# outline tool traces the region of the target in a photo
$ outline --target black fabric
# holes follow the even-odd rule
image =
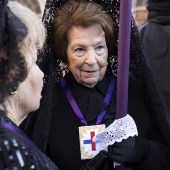
[[[79,170],[96,170],[102,165],[105,160],[107,156],[106,157],[107,152],[103,150],[101,151],[100,151],[98,155],[97,155],[91,160],[84,164]]]
[[[77,117],[71,107],[59,82],[53,86],[55,86],[55,92],[53,100],[56,101],[52,113],[52,118],[51,127],[49,131],[49,136],[47,140],[48,141],[46,154],[58,165],[59,168],[69,170],[75,170],[77,169],[87,162],[87,160],[81,160],[80,157],[79,139],[78,128],[81,124],[80,120]],[[168,164],[169,158],[170,160],[169,153],[170,155],[168,148],[161,144],[162,142],[162,136],[159,129],[153,129],[153,127],[157,127],[157,123],[154,118],[153,114],[148,112],[147,106],[144,102],[145,95],[136,82],[130,79],[129,86],[129,98],[128,113],[132,116],[135,121],[137,125],[138,131],[140,136],[148,140],[149,140],[149,148],[150,148],[147,159],[141,164],[137,164],[133,163],[128,167],[134,168],[134,170],[138,170],[138,168],[145,167],[146,170],[155,170],[151,167],[159,167],[163,166],[165,170],[170,168]],[[115,104],[115,91],[113,96],[112,94],[111,102],[104,117],[102,122],[108,126],[115,118],[115,114],[116,109]],[[87,92],[79,94],[79,97],[75,96],[73,87],[76,85],[70,86],[76,80],[69,80],[73,76],[71,75],[66,76],[66,80],[74,98],[78,101],[79,105],[83,104],[88,107],[88,102],[84,103],[79,101],[81,96],[85,96],[89,97]],[[106,159],[101,168],[108,170],[113,168],[113,162],[108,159]],[[88,120],[88,125],[93,125],[96,123],[97,115],[90,113],[94,115],[94,119],[89,121]],[[101,88],[98,92],[101,96],[99,97],[103,99],[105,95],[100,92],[107,89]],[[110,79],[105,77],[101,82],[102,84]],[[155,145],[155,142],[157,146],[152,151],[152,145]],[[96,108],[95,101],[93,101],[93,107]],[[99,89],[96,86],[93,90]],[[164,170],[159,168],[156,170]],[[155,141],[153,140],[160,141],[160,143]],[[77,84],[76,86],[82,86]],[[157,165],[152,166],[156,163]],[[135,105],[133,104],[135,100]],[[89,89],[90,91],[93,89]],[[154,152],[154,156],[152,155]]]
[[[170,2],[170,0],[147,0],[147,3],[160,2]]]
[[[0,123],[0,169],[2,170],[6,169],[13,170],[15,169],[20,170],[29,170],[33,169],[38,170],[58,170],[58,169],[52,161],[44,154],[33,144],[15,132],[11,130],[6,128]],[[16,126],[10,119],[6,117],[2,110],[1,112],[0,110],[0,121],[4,121],[12,124]]]
[[[58,82],[55,87],[53,102],[55,104],[53,109],[51,113],[52,115],[52,121],[51,126],[49,132],[47,150],[46,152],[55,163],[62,169],[77,169],[87,162],[87,160],[81,162],[80,156],[79,137],[78,126],[82,126],[80,121],[77,117],[72,109],[70,104],[67,99],[61,86]],[[79,103],[77,103],[80,109],[82,105],[85,108],[90,106],[94,107],[90,109],[93,110],[96,108],[96,102],[99,106],[99,102],[100,101],[100,105],[103,105],[104,101],[105,94],[100,93],[100,98],[99,101],[94,100],[95,101],[90,100],[91,96],[90,94],[99,96],[98,94],[93,94],[92,91],[95,93],[97,88],[90,89],[79,84],[78,84],[70,73],[70,74],[66,76],[66,81],[70,89],[73,94],[75,99]],[[88,113],[92,115],[88,122],[88,125],[95,125],[97,117],[103,108],[100,107],[101,110],[98,109],[98,113],[94,112]],[[108,112],[110,118],[104,118],[103,120],[108,126],[111,120],[113,122],[115,115]],[[79,90],[78,96],[74,95],[75,90],[74,89],[75,85]],[[82,114],[86,116],[86,110],[82,110]],[[101,89],[102,91],[106,91],[108,89]],[[81,88],[87,89],[82,91]],[[57,150],[58,154],[53,150]],[[106,160],[106,164],[109,165],[109,164]],[[108,80],[106,77],[105,79],[107,82]],[[86,100],[82,100],[82,96],[84,99]],[[62,113],[60,114],[54,114],[56,113]],[[94,104],[92,106],[91,102]],[[55,132],[55,137],[54,135]]]
[[[24,56],[18,51],[18,45],[27,35],[27,29],[25,25],[12,13],[9,7],[7,7],[7,0],[2,0],[0,3],[0,50],[6,51],[5,50],[6,48],[8,52],[5,57],[4,55],[0,54],[0,85],[1,89],[0,92],[0,96],[1,100],[15,90],[18,86],[18,84],[24,80],[27,74],[27,69]]]
[[[103,79],[103,81],[99,82],[94,89],[90,89],[80,84],[76,83],[76,81],[73,76],[72,73],[68,73],[70,74],[66,76],[66,80],[68,85],[71,89],[71,93],[75,94],[74,95],[81,112],[83,113],[83,115],[88,122],[92,121],[97,118],[98,115],[106,108],[107,108],[107,104],[104,102],[103,101],[109,85],[109,80],[108,82],[106,75]],[[94,107],[94,106],[98,106],[99,107]]]
[[[153,72],[154,78],[158,88],[161,99],[163,101],[164,107],[166,111],[166,116],[170,126],[170,112],[169,114],[170,108],[170,73],[169,75],[170,69],[169,64],[170,60],[170,56],[169,58],[170,52],[169,44],[170,30],[170,16],[158,16],[157,14],[157,17],[152,18],[148,20],[148,22],[143,25],[139,28],[141,37],[146,50],[147,56],[151,66],[151,68]]]
[[[165,11],[166,12],[167,11],[168,13],[170,6],[170,1],[165,1],[167,2],[163,1],[159,1],[161,2],[148,2],[147,7],[148,10],[150,11],[154,10],[159,11]]]

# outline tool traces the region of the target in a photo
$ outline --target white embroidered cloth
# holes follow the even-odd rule
[[[114,122],[107,127],[104,131],[99,133],[92,139],[96,144],[96,149],[98,150],[102,150],[108,146],[114,144],[116,142],[120,142],[124,139],[127,139],[129,137],[138,136],[138,133],[136,125],[133,119],[130,115],[127,114],[126,116],[120,119],[115,120]]]

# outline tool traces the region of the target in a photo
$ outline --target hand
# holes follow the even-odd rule
[[[101,166],[107,157],[106,154],[108,153],[104,150],[103,150],[99,152],[95,157],[84,164],[79,170],[97,170],[98,167],[100,167],[100,164]]]
[[[116,162],[121,163],[133,163],[131,162],[139,163],[145,160],[148,154],[149,150],[149,146],[146,140],[138,136],[133,136],[135,137],[129,137],[128,139],[124,140],[123,141],[119,143],[117,142],[111,146],[109,146],[108,152],[107,154],[108,158]]]

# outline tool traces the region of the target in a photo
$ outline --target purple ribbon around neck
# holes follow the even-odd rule
[[[18,127],[14,126],[11,124],[4,121],[1,121],[1,123],[5,128],[10,129],[10,130],[15,132],[24,138],[31,143],[36,147],[37,147],[35,143],[29,138],[27,137],[29,136],[25,136],[27,135],[23,133]]]
[[[68,100],[72,107],[75,113],[80,120],[82,124],[82,125],[86,126],[88,125],[87,122],[84,117],[75,101],[71,93],[71,92],[68,87],[64,78],[61,80],[61,84],[64,91],[66,95]],[[109,86],[104,100],[105,103],[109,104],[113,90],[114,90],[115,79],[112,75],[112,78],[111,78]],[[96,125],[100,124],[106,112],[106,107],[99,115],[97,119]]]

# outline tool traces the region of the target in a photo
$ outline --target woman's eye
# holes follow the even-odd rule
[[[82,48],[77,48],[76,47],[75,52],[81,52],[85,50]]]
[[[104,48],[104,46],[100,45],[101,46],[97,46],[96,49],[96,50],[100,50]]]

